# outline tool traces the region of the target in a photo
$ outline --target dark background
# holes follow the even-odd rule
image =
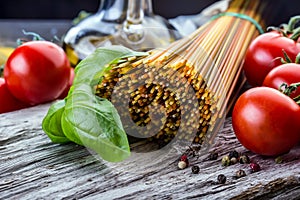
[[[100,0],[8,0],[6,1],[0,1],[0,19],[74,19],[82,9],[83,10],[93,13],[97,12]],[[161,15],[166,18],[173,18],[180,15],[185,15],[196,14],[212,3],[218,0],[153,0],[153,8],[155,13]],[[274,22],[274,24],[285,22],[292,16],[296,15],[300,15],[300,0],[272,0],[272,3],[277,4],[280,9],[276,9],[277,18]],[[267,1],[269,0],[262,0]]]
[[[94,13],[98,10],[100,0],[10,0],[6,1],[0,1],[0,19],[64,19],[72,19],[76,17],[81,10],[83,10]],[[171,18],[175,17],[179,15],[188,14],[194,14],[198,13],[203,9],[212,3],[217,1],[215,0],[153,0],[153,6],[154,12],[163,16],[167,18]]]

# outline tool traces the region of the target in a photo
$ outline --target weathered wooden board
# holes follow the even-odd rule
[[[177,170],[177,159],[183,149],[173,147],[165,156],[147,154],[135,155],[129,161],[117,164],[104,162],[85,148],[74,144],[59,145],[52,143],[44,133],[41,127],[42,120],[50,105],[46,104],[27,109],[0,115],[0,199],[184,199],[188,198],[205,199],[300,199],[300,146],[296,147],[289,153],[283,156],[284,163],[276,164],[273,158],[267,158],[256,155],[243,148],[236,139],[232,130],[231,118],[226,119],[225,125],[217,136],[216,141],[210,150],[218,152],[219,156],[217,160],[205,160],[207,154],[202,155],[198,158],[191,159],[191,164],[196,164],[200,166],[200,174],[191,174],[191,167],[184,170]],[[240,152],[248,154],[251,158],[260,164],[262,170],[255,173],[249,173],[249,166],[240,164],[223,167],[220,161],[223,155],[234,149]],[[234,174],[239,169],[244,169],[248,176],[238,179],[234,178]],[[218,174],[223,174],[227,176],[226,184],[216,184]],[[152,156],[158,156],[155,160]]]

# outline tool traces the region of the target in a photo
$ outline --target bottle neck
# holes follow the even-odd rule
[[[152,0],[142,0],[144,1],[144,5],[143,10],[144,8],[144,14],[148,16],[154,15],[153,11]]]
[[[151,16],[153,15],[152,0],[128,0],[128,1],[127,20],[134,24],[142,23],[144,16]]]
[[[128,7],[128,0],[100,0],[100,4],[98,9],[97,14],[103,15],[102,21],[103,20],[107,22],[113,21],[117,21],[121,22],[125,20],[126,16],[126,11]]]
[[[127,19],[128,23],[133,24],[141,24],[143,20],[144,16],[144,9],[143,11],[144,4],[144,0],[129,0],[128,2]]]

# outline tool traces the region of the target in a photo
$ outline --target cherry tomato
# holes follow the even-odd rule
[[[287,63],[289,64],[284,64],[277,67],[271,70],[264,79],[263,86],[275,88],[273,89],[279,89],[279,87],[283,84],[281,83],[285,83],[289,85],[295,83],[299,83],[300,81],[300,65],[295,63]],[[293,98],[299,95],[300,95],[300,88],[299,88],[291,94],[290,97]]]
[[[13,96],[8,89],[6,84],[4,78],[0,78],[0,113],[3,113],[17,110],[28,107],[30,106],[26,104],[25,103],[20,101]]]
[[[59,99],[63,99],[67,96],[71,86],[72,86],[75,75],[74,68],[70,68],[70,78],[67,86],[63,93],[60,95]]]
[[[44,41],[31,41],[25,43],[17,48],[15,50],[8,59],[4,68],[4,76],[9,90],[16,98],[32,105],[42,103],[53,100],[59,97],[67,87],[70,77],[70,64],[65,53],[62,48],[52,42]]]
[[[237,138],[244,147],[257,154],[269,156],[277,156],[286,153],[297,144],[300,142],[300,109],[297,103],[287,96],[275,89],[261,86],[261,87],[251,88],[242,94],[238,99],[234,107],[232,114],[232,125]]]
[[[251,43],[246,53],[243,67],[247,80],[251,86],[261,86],[267,74],[274,68],[282,64],[280,58],[284,57],[283,52],[283,49],[290,58],[294,61],[297,55],[300,51],[300,43],[293,40],[288,37],[283,36],[280,32],[273,31],[262,34],[254,39]]]

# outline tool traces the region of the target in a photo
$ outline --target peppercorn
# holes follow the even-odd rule
[[[184,154],[180,157],[180,161],[182,161],[186,162],[187,166],[189,163],[188,158],[186,154]]]
[[[235,150],[229,152],[229,157],[230,159],[234,157],[235,158],[237,159],[239,157],[239,153]]]
[[[195,165],[193,166],[192,167],[192,173],[194,174],[198,174],[200,170],[199,166]]]
[[[240,178],[246,176],[246,175],[245,171],[240,169],[240,171],[239,169],[236,173],[236,178]]]
[[[250,158],[246,155],[241,155],[239,158],[240,165],[241,164],[249,164],[250,162]]]
[[[230,164],[230,159],[228,155],[227,155],[223,157],[221,163],[222,161],[222,165],[225,166],[229,166]]]
[[[178,164],[178,168],[181,169],[185,169],[187,167],[187,163],[184,161],[179,161]]]
[[[217,181],[219,184],[224,184],[226,181],[226,176],[224,174],[220,174],[219,176],[218,174]]]
[[[230,159],[230,164],[236,164],[237,162],[237,158],[233,157]]]
[[[250,163],[250,165],[249,165],[252,172],[257,172],[261,170],[260,165],[256,163]]]
[[[280,156],[279,156],[275,158],[275,163],[277,164],[281,164],[283,162],[283,158]]]
[[[209,160],[216,160],[218,157],[218,153],[216,152],[211,152],[208,157]]]

